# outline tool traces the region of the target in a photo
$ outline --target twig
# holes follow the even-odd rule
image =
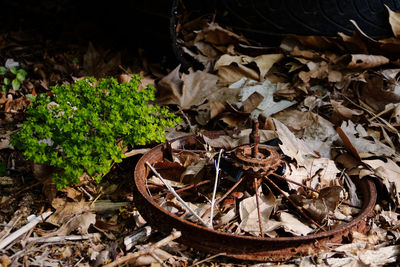
[[[35,218],[30,222],[18,230],[14,232],[8,236],[3,240],[0,243],[0,250],[4,248],[16,239],[22,235],[27,232],[32,228],[42,221],[43,221],[53,213],[52,211],[48,211]]]
[[[264,235],[262,227],[262,221],[261,217],[260,204],[258,191],[257,182],[257,177],[255,177],[254,180],[254,186],[256,198],[257,211],[259,227],[260,229],[260,236],[263,237],[264,237]]]
[[[201,264],[217,257],[221,256],[225,256],[227,254],[224,252],[220,253],[219,253],[211,256],[198,262],[194,263],[188,267],[192,267],[197,266]]]
[[[188,206],[186,202],[176,193],[172,186],[169,185],[156,170],[149,162],[146,162],[146,163],[153,172],[161,181],[167,188],[176,198],[183,206],[205,226],[208,227],[208,224]]]
[[[62,236],[42,237],[29,237],[26,242],[42,243],[46,242],[47,243],[52,243],[66,241],[74,241],[85,240],[90,239],[96,236],[95,234],[87,234],[83,235],[76,235]]]
[[[177,194],[191,189],[195,187],[198,187],[202,185],[207,184],[211,182],[211,180],[205,180],[195,184],[191,184],[179,189],[175,190]],[[162,196],[166,194],[168,195],[170,193],[162,192],[164,193],[160,193],[157,195],[153,196],[153,199],[157,200],[158,199]]]
[[[319,193],[319,191],[315,189],[302,184],[292,180],[280,175],[276,174],[272,172],[273,173],[269,173],[282,180],[288,181],[287,182],[295,184],[306,189],[314,192]]]
[[[143,154],[149,151],[151,149],[147,148],[143,148],[145,149],[134,149],[128,152],[124,153],[125,156],[128,157],[134,156],[139,154]]]
[[[236,189],[237,186],[244,180],[245,176],[242,176],[226,193],[220,198],[216,201],[215,205],[217,205],[222,201],[228,196],[230,195],[228,194],[231,194],[234,189]],[[202,216],[203,218],[209,214],[211,210],[211,208],[207,209],[205,213]]]
[[[216,171],[214,187],[213,192],[211,204],[210,218],[209,223],[209,228],[213,228],[213,224],[214,210],[216,194],[218,182],[219,175],[220,169],[220,161],[222,153],[225,150],[221,149],[220,150],[216,166]]]
[[[307,219],[316,226],[324,231],[325,231],[322,227],[309,216],[306,214],[304,212],[301,207],[300,207],[291,199],[286,195],[284,191],[271,180],[268,176],[264,176],[264,178],[268,180],[283,196],[283,197],[289,201],[292,205],[303,217]]]
[[[153,252],[149,255],[151,255],[151,257],[153,257],[161,266],[166,267],[166,266],[163,261],[163,260],[158,257],[155,252]]]
[[[132,261],[136,259],[141,256],[151,254],[157,249],[168,244],[170,242],[180,237],[182,232],[178,231],[173,231],[170,235],[163,239],[159,241],[150,247],[146,249],[133,253],[128,253],[127,255],[117,259],[117,260],[111,263],[104,265],[104,267],[115,267],[124,263]]]

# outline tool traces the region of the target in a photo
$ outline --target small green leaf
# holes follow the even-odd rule
[[[16,77],[20,82],[21,80],[21,82],[25,80],[27,73],[24,69],[20,69],[16,75]]]
[[[36,99],[36,98],[37,97],[32,94],[26,94],[25,97],[32,102]]]
[[[18,72],[16,76],[16,80],[17,79],[21,82],[23,82],[25,80],[25,76],[22,74]]]
[[[19,89],[21,85],[19,80],[17,79],[13,79],[12,83],[12,87],[14,91],[20,90]]]
[[[1,66],[0,67],[0,75],[5,75],[7,73],[7,69],[5,67]]]
[[[4,78],[3,81],[4,85],[6,85],[6,86],[10,84],[10,79],[8,78]]]
[[[13,66],[14,67],[10,67],[10,71],[11,73],[16,75],[18,71],[17,67]]]

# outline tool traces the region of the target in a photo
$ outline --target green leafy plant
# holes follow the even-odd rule
[[[3,67],[5,66],[0,66],[0,78],[2,78],[0,82],[2,82],[2,90],[6,93],[8,93],[8,90],[11,88],[15,91],[19,90],[23,81],[26,79],[27,73],[24,69],[18,69],[18,68],[14,66],[9,68]]]
[[[91,77],[78,81],[71,85],[52,86],[52,96],[41,94],[37,96],[27,110],[27,117],[21,130],[11,136],[11,143],[17,148],[23,150],[26,157],[36,163],[45,164],[56,167],[58,171],[54,173],[53,178],[59,189],[71,184],[76,184],[80,182],[80,177],[85,173],[99,182],[104,175],[109,172],[112,164],[121,162],[124,157],[123,151],[127,146],[144,145],[152,141],[161,142],[165,141],[164,127],[171,127],[180,122],[180,119],[163,107],[151,103],[154,98],[154,87],[148,87],[142,90],[138,89],[141,78],[135,74],[129,83],[120,83],[114,78],[104,78],[98,81]]]

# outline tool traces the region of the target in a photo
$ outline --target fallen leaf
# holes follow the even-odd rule
[[[246,113],[250,113],[254,111],[257,107],[263,101],[264,97],[259,93],[257,92],[253,92],[242,104],[242,111]]]
[[[56,231],[57,235],[62,236],[67,235],[76,230],[78,233],[82,234],[86,234],[88,233],[88,229],[92,224],[94,225],[96,221],[96,215],[92,213],[88,212],[87,212],[80,214],[76,215],[69,220],[64,224]]]
[[[216,23],[210,23],[205,27],[197,34],[195,39],[194,42],[198,42],[203,40],[208,43],[210,43],[216,45],[225,45],[234,43],[238,41],[249,44],[247,40],[242,36],[236,34],[220,26]]]
[[[208,161],[205,159],[201,159],[200,161],[194,162],[187,167],[185,171],[181,174],[180,178],[180,182],[187,184],[195,184],[202,180],[204,178],[205,172],[205,165],[206,167]]]
[[[400,246],[398,245],[392,245],[394,246],[389,246],[377,248],[376,250],[368,250],[360,251],[360,255],[359,256],[362,263],[371,266],[382,266],[387,264],[396,262],[399,254],[400,254]]]
[[[338,64],[342,64],[346,67],[352,69],[368,69],[373,68],[384,65],[388,63],[389,63],[389,59],[383,56],[379,55],[371,55],[357,54],[354,54],[350,55],[345,55],[339,58],[336,63]]]
[[[345,133],[351,144],[356,150],[358,154],[362,157],[362,153],[363,154],[371,153],[377,156],[394,156],[397,154],[393,149],[377,140],[369,140],[365,138],[369,136],[366,131],[360,124],[356,125],[351,121],[344,121],[340,127],[344,133]]]
[[[386,5],[385,5],[389,13],[389,22],[391,26],[392,30],[393,33],[395,37],[400,37],[400,13],[393,11]]]
[[[65,202],[58,206],[56,210],[46,221],[47,222],[58,226],[64,223],[65,223],[66,220],[70,219],[73,215],[82,213],[90,210],[90,203],[88,202],[81,201],[79,202]]]
[[[120,53],[117,54],[105,63],[105,56],[106,52],[99,53],[98,50],[96,50],[91,42],[89,42],[88,49],[86,53],[83,57],[83,75],[88,75],[92,76],[99,77],[109,74],[112,71],[118,68],[121,63],[121,57]]]
[[[257,117],[261,114],[267,117],[271,116],[271,115],[283,110],[295,104],[296,103],[285,100],[274,102],[274,94],[277,89],[277,85],[273,84],[268,80],[266,80],[261,84],[251,84],[245,85],[242,89],[240,93],[240,100],[242,101],[235,104],[240,108],[243,106],[243,102],[245,102],[250,96],[256,92],[263,97],[263,100],[251,114],[252,117]]]
[[[291,233],[296,236],[304,236],[312,232],[314,230],[311,228],[303,223],[293,215],[289,213],[281,211],[279,217],[280,217],[280,221],[285,231]]]
[[[370,166],[373,170],[376,175],[381,178],[388,191],[391,195],[397,199],[398,203],[400,203],[400,195],[399,197],[400,191],[400,167],[395,162],[390,159],[386,158],[385,161],[377,159],[375,160],[362,160],[362,162]]]
[[[157,86],[160,93],[160,96],[157,101],[160,104],[177,104],[183,109],[189,109],[194,106],[198,106],[207,100],[207,96],[213,93],[216,89],[216,84],[218,80],[217,76],[201,71],[190,71],[189,74],[183,74],[180,78],[179,71],[179,66],[160,81]]]
[[[215,138],[210,138],[203,135],[203,138],[207,144],[214,148],[223,148],[226,150],[230,150],[244,144],[249,144],[250,142],[249,136],[252,130],[253,129],[246,129],[239,132],[241,133],[238,134],[233,134],[232,136],[226,135],[220,135],[219,137]],[[259,130],[260,139],[260,143],[266,142],[267,141],[276,138],[276,135],[274,131],[268,130]]]
[[[366,103],[377,112],[383,111],[388,104],[395,103],[400,103],[400,86],[396,80],[387,80],[383,77],[379,75],[368,75],[365,82],[358,83],[358,88],[360,96],[360,99]]]
[[[258,213],[257,208],[256,197],[255,195],[241,201],[239,205],[239,212],[241,221],[240,225],[240,229],[253,235],[259,236],[260,230],[258,219]],[[275,221],[269,222],[269,218],[271,214],[276,207],[277,203],[276,199],[272,193],[268,195],[260,194],[259,199],[259,205],[261,216],[263,231],[264,233],[272,231],[277,229],[281,225]]]

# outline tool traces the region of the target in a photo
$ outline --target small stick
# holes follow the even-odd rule
[[[223,253],[219,253],[211,256],[198,262],[196,262],[189,266],[190,267],[198,266],[199,265],[210,260],[220,256],[225,256],[226,254],[226,252],[221,252]]]
[[[306,189],[314,192],[319,193],[319,191],[315,189],[302,184],[292,180],[280,175],[276,174],[272,172],[273,173],[269,173],[282,180],[288,181],[287,182],[295,184]]]
[[[221,149],[220,150],[216,166],[216,170],[215,181],[214,185],[212,198],[211,203],[211,207],[209,224],[209,228],[213,228],[213,224],[214,210],[216,194],[218,182],[219,175],[220,169],[220,161],[222,153],[225,150]]]
[[[95,234],[86,234],[82,235],[76,235],[62,236],[42,237],[29,237],[26,242],[43,243],[53,243],[67,241],[74,241],[85,240],[90,239],[96,236]]]
[[[166,267],[166,266],[163,261],[164,260],[162,260],[158,257],[154,251],[150,254],[152,258],[153,257],[161,266]]]
[[[145,149],[134,149],[128,152],[124,153],[125,156],[128,157],[134,156],[139,154],[143,154],[149,151],[151,149],[147,148],[143,148]]]
[[[264,237],[264,235],[262,227],[261,213],[260,208],[259,197],[257,185],[257,179],[255,176],[254,181],[254,186],[256,198],[257,211],[259,227],[260,229],[260,236],[263,237]]]
[[[286,199],[290,202],[293,206],[302,216],[310,221],[316,226],[324,231],[325,231],[321,226],[310,217],[306,214],[304,212],[301,207],[300,207],[294,203],[294,201],[289,198],[282,189],[273,182],[268,176],[264,176],[264,178],[268,180],[283,196]]]
[[[22,235],[27,232],[34,227],[39,223],[42,221],[43,221],[53,213],[52,211],[48,211],[35,218],[30,222],[8,236],[0,242],[0,250],[4,248],[16,239]]]
[[[228,194],[231,194],[234,189],[236,189],[237,186],[244,180],[245,176],[242,176],[226,193],[220,198],[215,202],[215,205],[217,205],[222,201],[228,196],[230,195]],[[204,214],[203,213],[203,218],[208,215],[209,212],[210,214],[211,208],[209,208],[209,210],[208,208]]]
[[[127,255],[117,259],[117,260],[108,264],[104,265],[104,267],[116,267],[124,263],[132,261],[143,255],[151,254],[157,249],[168,244],[170,242],[180,237],[182,232],[178,231],[173,231],[170,235],[163,239],[159,241],[150,247],[146,249],[133,253],[128,253]]]
[[[196,187],[206,184],[210,183],[212,181],[210,180],[205,180],[195,184],[191,184],[179,189],[175,190],[177,194],[178,193],[184,192],[193,188]],[[158,199],[162,196],[166,194],[171,194],[169,193],[164,192],[154,196],[153,195],[153,199]]]
[[[156,170],[154,167],[149,164],[149,162],[146,162],[146,163],[153,172],[161,181],[167,188],[176,198],[183,206],[205,226],[208,227],[208,224],[198,215],[190,208],[187,204],[175,191],[162,177]]]

